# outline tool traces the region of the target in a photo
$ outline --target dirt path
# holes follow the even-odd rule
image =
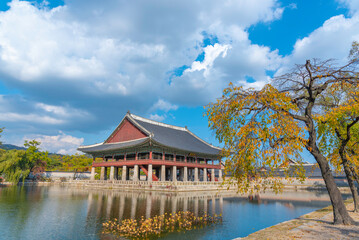
[[[302,216],[296,219],[290,220],[256,232],[244,238],[237,238],[246,240],[255,239],[311,239],[316,240],[321,239],[325,240],[336,239],[346,239],[350,240],[359,239],[359,213],[353,213],[353,205],[351,202],[347,202],[347,208],[351,217],[355,220],[357,224],[352,226],[340,225],[332,225],[333,218],[332,209],[331,207],[327,207]]]

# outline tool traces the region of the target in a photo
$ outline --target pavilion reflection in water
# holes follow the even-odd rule
[[[207,193],[199,194],[197,193],[173,194],[154,192],[147,193],[145,192],[124,192],[102,191],[90,191],[88,194],[87,216],[95,216],[100,219],[105,219],[116,218],[120,220],[131,218],[136,219],[143,217],[147,218],[165,214],[166,213],[175,213],[179,211],[188,211],[193,212],[195,216],[200,216],[206,213],[211,215],[216,214],[223,214],[223,195],[219,195],[215,193]]]
[[[229,191],[221,192],[206,191],[180,192],[175,193],[161,192],[125,191],[98,190],[94,189],[93,190],[75,189],[73,195],[83,194],[87,199],[87,218],[102,222],[106,220],[115,218],[120,220],[129,219],[139,219],[142,217],[147,218],[168,213],[175,213],[179,211],[190,211],[196,216],[202,216],[204,213],[222,215],[228,214],[231,215],[228,211],[228,206],[231,205],[235,206],[242,205],[243,207],[248,204],[255,205],[276,205],[292,211],[293,209],[306,208],[314,206],[323,207],[329,205],[329,198],[326,192],[318,191],[284,192],[281,194],[276,194],[272,192],[268,192],[264,194],[244,195]],[[225,204],[227,207],[225,212],[224,210]]]

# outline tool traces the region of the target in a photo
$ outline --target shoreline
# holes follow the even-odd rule
[[[332,206],[330,205],[326,207],[303,215],[297,218],[279,223],[275,225],[259,230],[244,237],[235,238],[234,240],[270,239],[278,239],[282,240],[287,239],[321,239],[325,240],[332,239],[359,239],[359,213],[353,213],[353,200],[348,198],[345,203],[349,213],[356,223],[356,225],[333,225],[333,219]]]

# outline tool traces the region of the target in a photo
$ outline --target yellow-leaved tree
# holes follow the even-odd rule
[[[329,161],[322,152],[319,146],[321,140],[318,136],[318,123],[316,116],[323,113],[323,109],[318,102],[325,92],[334,84],[345,83],[352,85],[358,84],[358,73],[355,68],[358,60],[351,60],[343,66],[336,66],[332,60],[320,61],[315,59],[311,61],[307,60],[305,64],[296,66],[289,72],[272,80],[271,84],[267,84],[261,90],[247,89],[231,84],[223,93],[221,98],[207,106],[207,114],[210,128],[214,130],[219,141],[225,145],[223,155],[226,159],[226,168],[238,182],[240,190],[245,191],[251,189],[260,190],[269,186],[275,190],[280,186],[279,181],[273,177],[275,170],[291,159],[301,160],[300,153],[303,149],[308,150],[317,162],[323,177],[333,208],[334,224],[352,224],[353,222],[346,209],[340,192],[334,180]],[[271,167],[269,174],[260,174],[259,167]],[[295,176],[303,179],[303,169],[299,169]]]
[[[356,174],[355,169],[359,167],[357,162],[351,153],[352,152],[357,152],[353,149],[358,141],[359,141],[357,132],[359,128],[359,85],[345,82],[333,84],[329,87],[319,102],[323,109],[323,114],[319,114],[315,117],[318,123],[318,133],[321,140],[319,146],[323,153],[336,169],[340,171],[343,169],[345,173],[354,201],[354,211],[357,212],[359,205],[359,199],[357,189],[355,185],[355,178]]]

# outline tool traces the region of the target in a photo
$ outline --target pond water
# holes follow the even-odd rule
[[[223,222],[215,225],[182,233],[169,234],[163,238],[170,239],[230,239],[246,236],[251,233],[278,223],[289,220],[310,212],[324,207],[330,204],[328,196],[325,192],[285,192],[279,195],[268,193],[250,197],[242,197],[235,193],[227,192],[211,192],[169,193],[108,190],[98,190],[80,189],[56,186],[49,187],[6,187],[0,188],[0,239],[108,239],[108,236],[101,235],[102,222],[113,218],[122,219],[131,218],[150,217],[168,212],[185,211],[191,211],[196,215],[200,215],[207,211],[210,215],[214,213],[223,215]]]

